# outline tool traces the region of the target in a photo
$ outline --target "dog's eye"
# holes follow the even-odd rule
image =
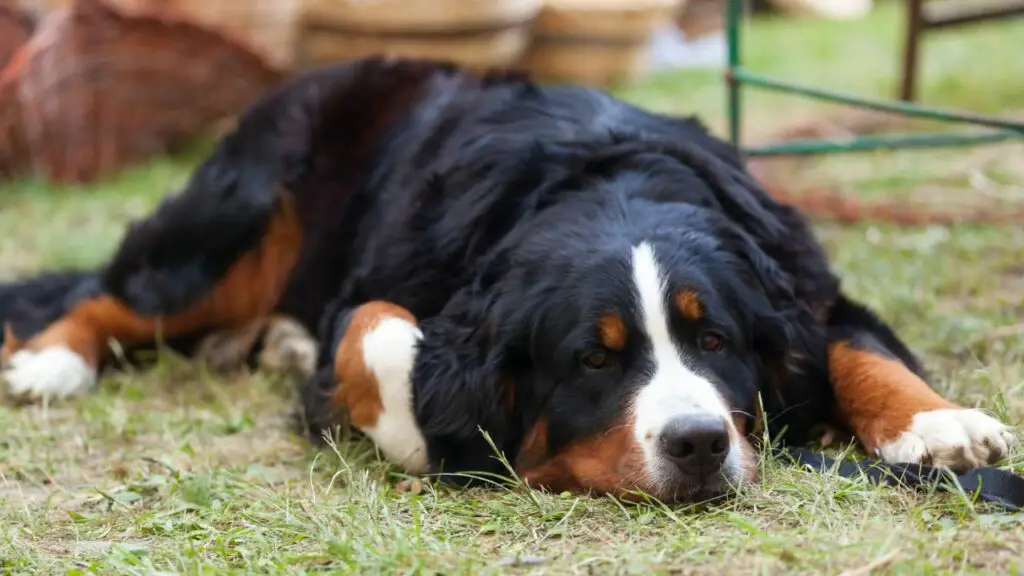
[[[610,359],[608,353],[602,350],[593,350],[584,353],[581,359],[582,364],[587,368],[591,370],[599,370],[604,368],[610,364]]]
[[[702,332],[699,336],[698,343],[701,349],[706,352],[719,352],[725,347],[725,338],[721,333],[710,330]]]

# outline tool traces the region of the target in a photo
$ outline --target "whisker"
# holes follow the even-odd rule
[[[767,421],[769,424],[775,422],[779,418],[791,411],[799,409],[809,404],[809,400],[801,403],[790,406],[779,412],[775,414]]]

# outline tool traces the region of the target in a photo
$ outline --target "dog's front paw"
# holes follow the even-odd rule
[[[879,446],[880,457],[891,463],[921,463],[947,467],[957,472],[962,472],[994,463],[1006,457],[1013,439],[1010,427],[978,410],[953,408],[933,410],[919,413],[913,417],[910,427],[894,440]]]

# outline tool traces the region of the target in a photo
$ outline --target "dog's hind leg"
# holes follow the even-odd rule
[[[215,330],[238,327],[272,312],[286,285],[301,248],[302,230],[290,200],[272,189],[261,191],[260,202],[239,202],[233,196],[216,202],[216,191],[191,190],[171,200],[127,234],[119,251],[102,273],[99,288],[67,308],[64,314],[27,340],[5,346],[3,357],[3,380],[9,395],[25,400],[79,395],[88,391],[96,381],[98,368],[109,358],[112,340],[125,347],[142,346],[168,339]]]
[[[865,448],[891,463],[928,463],[962,471],[991,464],[1007,456],[1012,436],[1007,426],[979,410],[964,408],[944,398],[929,385],[926,374],[916,359],[889,327],[866,308],[842,297],[832,310],[829,322],[829,373],[836,400],[838,416]]]

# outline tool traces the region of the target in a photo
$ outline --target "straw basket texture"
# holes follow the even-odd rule
[[[266,88],[281,76],[256,55],[208,28],[164,16],[127,15],[98,0],[72,0],[69,6],[49,13],[40,23],[35,32],[0,75],[0,177],[32,173],[60,182],[90,181],[148,157],[172,151],[222,118],[235,114]]]
[[[34,23],[31,17],[25,12],[12,5],[4,4],[4,0],[0,0],[0,70],[4,67],[14,54],[28,39],[34,27]]]
[[[150,14],[157,12],[186,18],[197,23],[214,27],[229,34],[278,68],[287,69],[293,65],[298,28],[302,17],[303,0],[105,0],[111,5],[127,12]],[[73,0],[20,0],[25,2],[46,3],[52,8],[69,4]]]
[[[534,27],[536,38],[520,64],[542,79],[574,82],[595,85],[606,85],[631,80],[643,72],[647,59],[649,40],[657,26],[672,22],[682,5],[682,0],[546,0]]]
[[[347,59],[371,55],[407,56],[450,60],[471,67],[497,67],[511,65],[521,57],[531,38],[530,24],[540,10],[541,0],[308,0],[304,25],[298,49],[298,59],[302,67],[320,66]]]

